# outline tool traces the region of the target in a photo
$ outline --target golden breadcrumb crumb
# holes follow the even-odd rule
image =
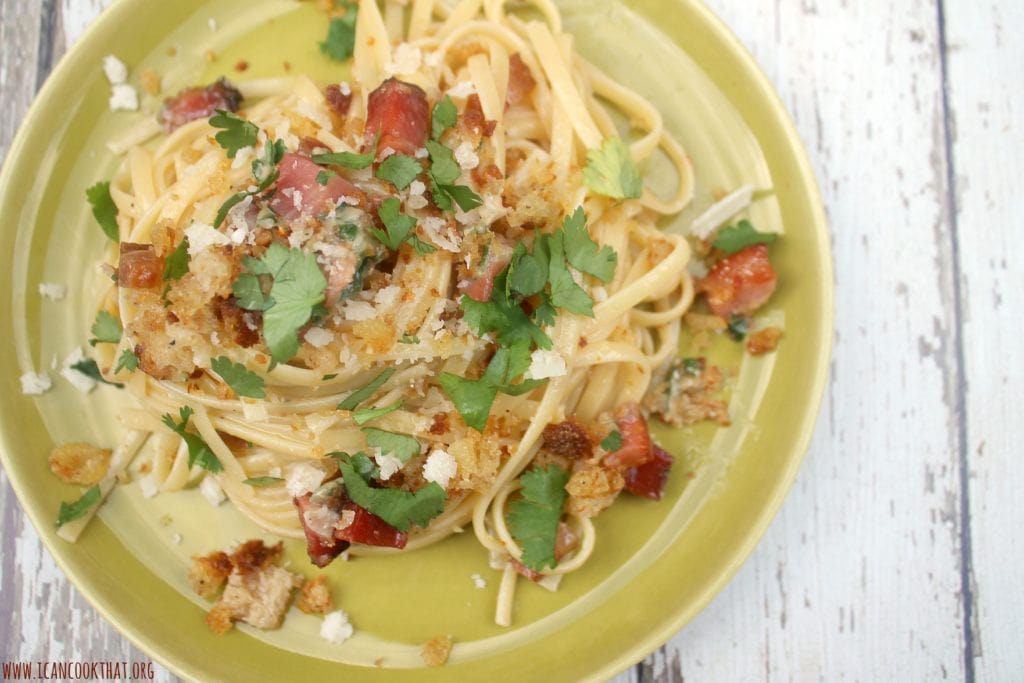
[[[423,646],[421,652],[421,656],[427,666],[436,667],[444,665],[448,659],[453,643],[452,636],[438,636],[427,641]]]
[[[49,464],[51,471],[65,483],[83,486],[90,486],[99,482],[107,472],[112,453],[111,449],[104,449],[80,441],[60,445],[53,449],[49,457]]]
[[[776,347],[783,334],[783,330],[777,327],[767,327],[751,334],[748,338],[746,344],[747,351],[752,355],[761,355],[773,351]]]
[[[300,589],[300,593],[296,602],[297,608],[308,614],[326,614],[333,609],[333,600],[326,582],[326,576],[322,574],[304,581]]]
[[[145,92],[151,95],[158,95],[161,90],[161,77],[157,72],[151,69],[142,69],[139,75],[140,84]]]
[[[189,571],[188,577],[194,591],[203,598],[209,600],[213,599],[226,581],[233,568],[231,561],[226,553],[218,551],[205,556],[193,557],[193,563]]]

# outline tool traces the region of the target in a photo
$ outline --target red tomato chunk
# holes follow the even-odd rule
[[[708,275],[698,285],[699,291],[706,293],[708,304],[714,314],[726,318],[734,314],[747,315],[751,314],[768,300],[774,291],[777,281],[777,276],[769,261],[767,245],[762,244],[748,247],[717,262]]]
[[[653,449],[653,459],[640,466],[628,469],[625,473],[625,488],[631,493],[654,500],[660,500],[663,494],[663,489],[674,461],[673,457],[655,444]]]
[[[243,99],[241,92],[223,77],[207,87],[193,87],[184,89],[175,96],[165,100],[164,105],[158,115],[158,120],[168,133],[185,124],[193,120],[212,117],[218,109],[237,112]]]
[[[648,462],[653,458],[652,443],[650,438],[646,421],[642,414],[638,405],[634,403],[621,405],[615,409],[616,424],[623,440],[622,445],[618,450],[604,457],[603,462],[605,466],[621,469],[626,469],[640,466]]]
[[[390,78],[383,83],[369,95],[367,117],[365,128],[366,144],[371,146],[379,131],[380,137],[376,160],[380,161],[384,159],[388,149],[400,154],[413,155],[426,144],[429,127],[429,107],[426,93],[418,86]]]
[[[354,511],[355,515],[353,522],[348,526],[336,532],[336,537],[349,542],[375,546],[390,547],[400,549],[404,548],[408,538],[407,534],[399,531],[390,525],[378,516],[349,501],[342,509]]]
[[[308,158],[296,153],[286,153],[279,166],[279,177],[274,195],[270,202],[271,209],[285,220],[293,220],[302,216],[313,216],[322,215],[334,209],[337,201],[343,197],[351,197],[361,202],[365,197],[363,192],[351,182],[325,169]],[[323,186],[316,180],[320,173],[328,174],[329,178]]]

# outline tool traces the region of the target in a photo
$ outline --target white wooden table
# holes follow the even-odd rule
[[[706,0],[754,53],[795,119],[819,178],[831,222],[837,280],[835,350],[829,387],[810,453],[782,510],[748,563],[709,608],[654,655],[615,681],[897,680],[1024,681],[1024,467],[1019,462],[1024,433],[1024,228],[1024,6],[1022,0]],[[0,577],[0,660],[146,660],[80,597],[44,550],[0,472]],[[64,51],[110,0],[0,0],[0,159],[38,87]],[[175,679],[158,665],[158,681]]]

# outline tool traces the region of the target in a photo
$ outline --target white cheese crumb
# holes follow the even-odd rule
[[[695,259],[688,262],[686,268],[687,272],[693,277],[697,279],[701,279],[707,276],[709,272],[707,265],[701,259]]]
[[[256,153],[254,147],[250,145],[238,149],[231,164],[231,169],[237,169],[247,165],[255,158]]]
[[[439,217],[428,216],[421,219],[419,224],[430,240],[432,242],[443,249],[453,253],[460,253],[461,235],[450,227],[447,221],[443,218]]]
[[[408,189],[410,196],[423,195],[426,189],[426,184],[419,180],[413,180],[409,185]]]
[[[463,170],[471,170],[479,166],[479,158],[473,145],[469,141],[464,141],[454,150],[454,157],[456,161]]]
[[[417,210],[425,208],[428,204],[426,197],[422,195],[410,195],[406,202],[406,208],[413,210]]]
[[[64,360],[62,366],[61,375],[75,387],[80,392],[86,394],[90,393],[96,387],[97,383],[95,380],[74,368],[72,366],[84,360],[85,357],[80,347],[76,347]]]
[[[363,301],[348,300],[343,308],[343,312],[347,320],[354,321],[362,321],[371,319],[376,316],[376,309],[368,303]]]
[[[438,483],[441,487],[446,489],[452,477],[454,477],[457,471],[457,462],[454,457],[445,451],[440,449],[435,449],[428,457],[423,467],[423,476],[428,481]]]
[[[311,327],[304,336],[305,340],[315,348],[321,348],[325,346],[333,340],[334,336],[332,332],[321,327]]]
[[[148,499],[156,496],[159,492],[159,488],[153,480],[151,476],[147,475],[139,479],[139,485],[143,496]]]
[[[403,464],[400,459],[392,455],[384,455],[379,453],[374,455],[374,459],[380,471],[380,481],[388,481],[392,476],[402,468]]]
[[[338,84],[339,88],[339,92],[343,95],[347,96],[352,94],[352,91],[350,85],[347,81],[343,81]]]
[[[343,509],[338,520],[334,526],[334,530],[343,530],[352,525],[355,519],[355,511],[350,509]]]
[[[485,579],[478,573],[474,573],[471,577],[475,587],[478,589],[485,589],[487,584]]]
[[[380,308],[388,308],[395,305],[399,300],[402,294],[402,289],[394,284],[381,289],[375,294],[374,301],[375,305]]]
[[[443,57],[439,52],[435,51],[429,51],[424,57],[424,62],[428,67],[433,68],[438,67],[441,63]]]
[[[46,298],[56,301],[65,298],[67,291],[67,287],[64,285],[44,282],[39,284],[38,289],[39,294]]]
[[[339,521],[340,515],[326,506],[321,506],[311,505],[306,508],[302,515],[306,526],[315,533],[324,537],[331,537],[335,526]]]
[[[212,18],[208,18],[207,23],[208,27],[211,32],[216,32],[218,29],[218,24],[215,18],[210,17]]]
[[[228,236],[218,231],[210,225],[199,223],[194,223],[185,229],[185,234],[189,241],[188,251],[189,255],[193,257],[211,246],[218,245],[229,245],[232,241]]]
[[[28,395],[39,395],[44,393],[52,387],[52,382],[49,376],[45,373],[36,373],[29,371],[20,376],[20,380],[23,394]]]
[[[174,533],[171,538],[172,543],[176,545],[180,545],[182,541],[182,536],[178,533]]]
[[[324,472],[318,468],[308,464],[300,463],[291,468],[286,478],[286,487],[289,494],[293,497],[298,497],[316,490],[322,482],[324,477]]]
[[[126,82],[128,74],[128,68],[119,58],[112,54],[104,57],[102,65],[107,79],[111,85],[118,85]]]
[[[137,111],[139,107],[138,93],[133,86],[125,84],[113,85],[111,95],[108,102],[110,111]]]
[[[467,98],[476,92],[474,84],[470,81],[463,81],[458,83],[453,87],[448,89],[447,94],[455,98]]]
[[[396,75],[411,74],[419,71],[422,63],[422,52],[417,48],[407,43],[400,43],[393,52],[393,61],[386,63],[384,68],[387,75],[392,76]]]
[[[423,159],[429,157],[429,151],[424,147],[415,150],[414,157],[418,159]]]
[[[353,627],[349,621],[348,616],[343,610],[337,610],[326,615],[320,627],[320,637],[336,645],[340,645],[352,636],[354,631]]]
[[[207,475],[202,480],[199,487],[201,493],[211,506],[216,507],[220,505],[226,498],[225,494],[216,479],[211,475]]]
[[[525,375],[526,379],[543,379],[563,376],[567,374],[565,360],[556,350],[548,350],[538,349],[531,353],[531,364]]]

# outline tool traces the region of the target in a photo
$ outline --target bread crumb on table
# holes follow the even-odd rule
[[[322,574],[303,582],[296,603],[297,608],[308,614],[320,614],[325,615],[333,609],[333,600],[326,582],[326,575]]]

